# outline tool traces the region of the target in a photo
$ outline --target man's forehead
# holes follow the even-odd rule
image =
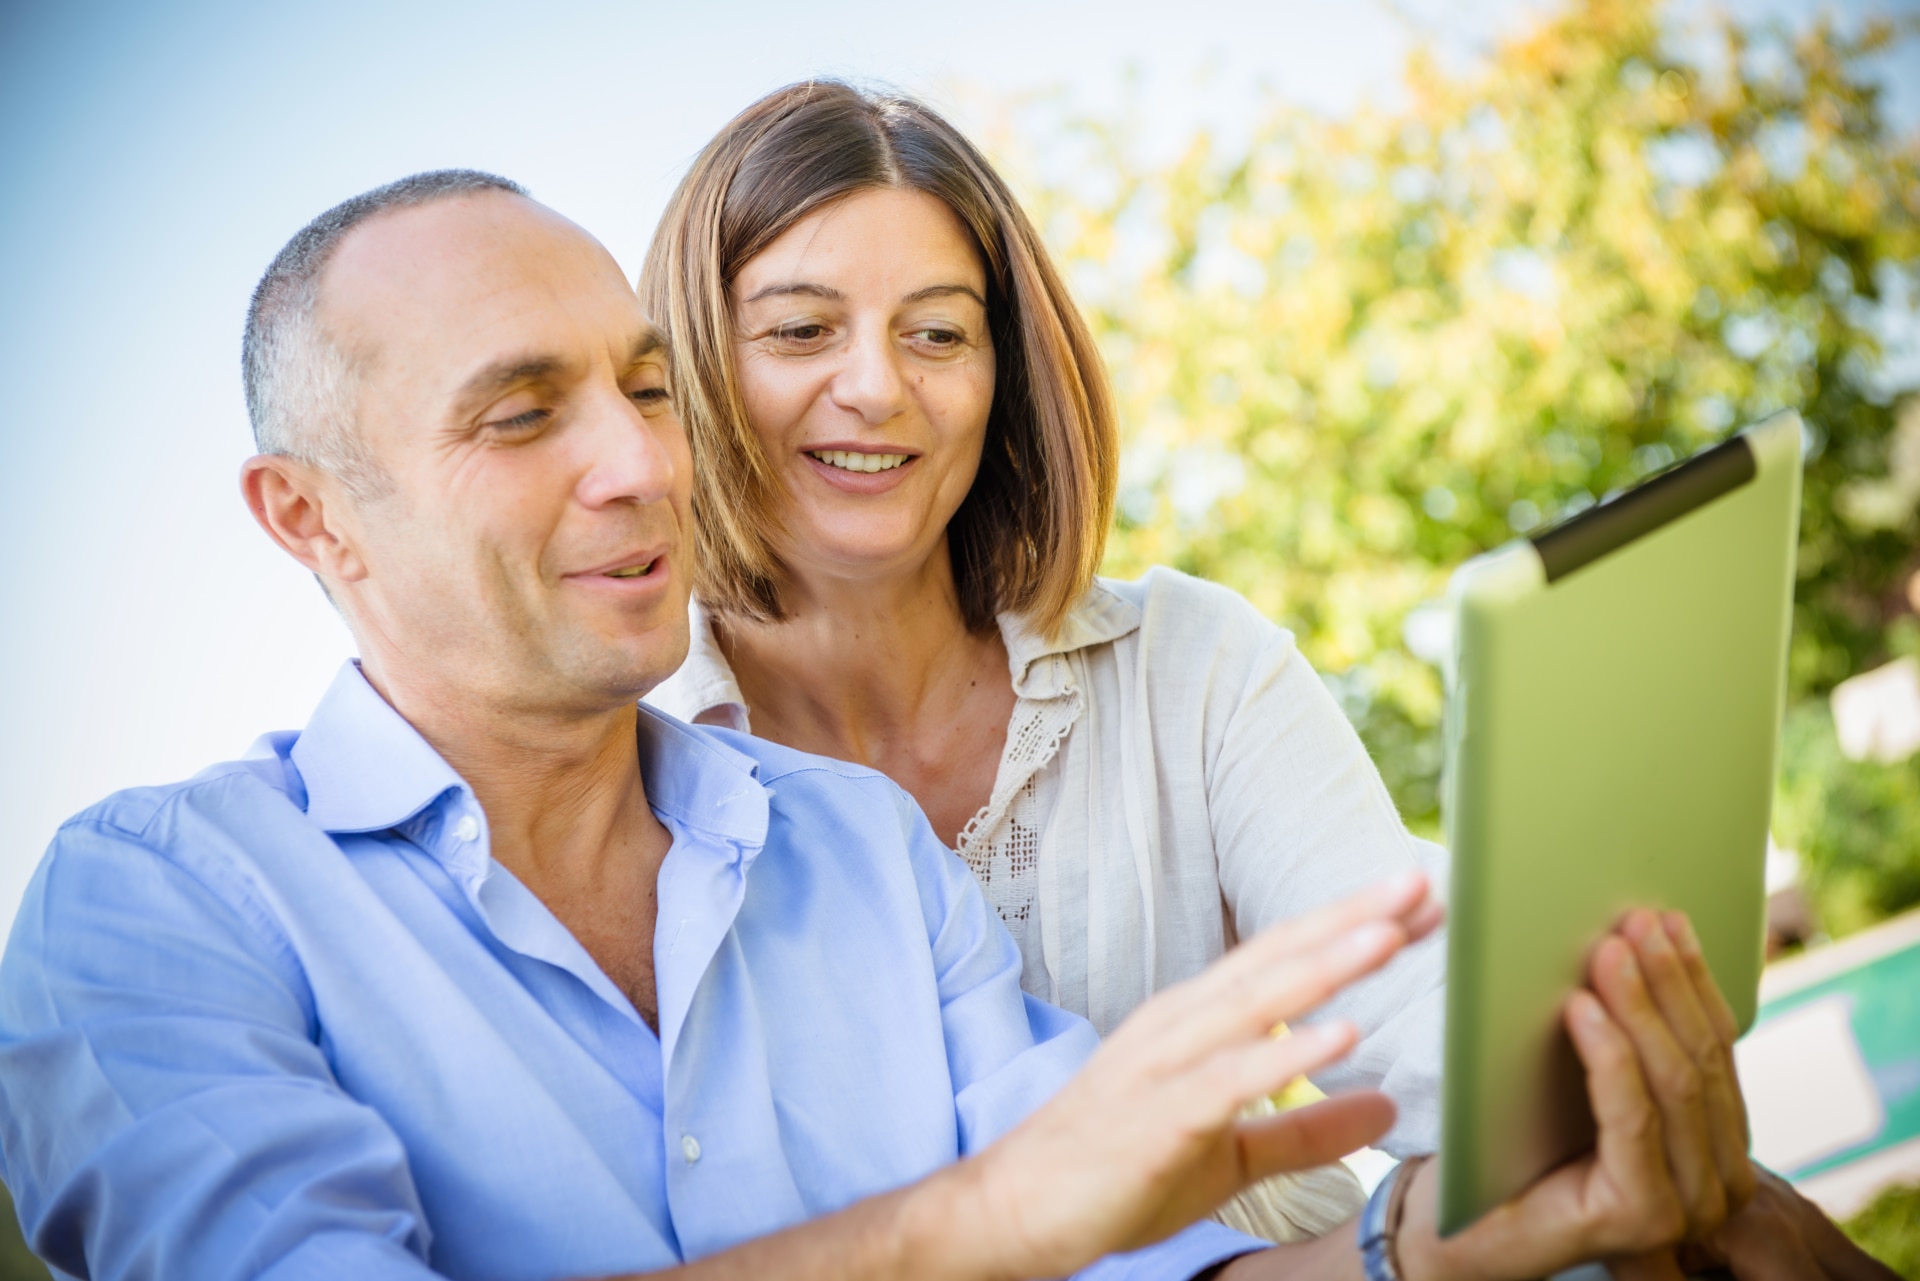
[[[343,239],[322,276],[320,306],[330,330],[353,347],[424,349],[461,339],[508,339],[505,329],[520,331],[511,340],[523,342],[554,326],[608,330],[608,339],[624,349],[646,328],[637,299],[609,253],[584,230],[538,203],[509,192],[487,191],[460,195],[376,215]]]

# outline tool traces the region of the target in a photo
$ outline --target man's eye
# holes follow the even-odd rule
[[[509,434],[525,433],[542,426],[551,416],[551,411],[543,408],[529,410],[509,418],[488,423],[487,427],[497,432]]]

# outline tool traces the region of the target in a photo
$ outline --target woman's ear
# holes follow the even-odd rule
[[[366,576],[366,566],[355,548],[349,502],[337,481],[320,469],[286,455],[257,455],[244,462],[239,480],[243,497],[258,524],[280,546],[327,585],[357,581]]]

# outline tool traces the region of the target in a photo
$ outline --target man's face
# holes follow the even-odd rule
[[[319,318],[355,363],[359,431],[391,487],[385,495],[354,504],[344,518],[365,576],[332,587],[358,633],[364,656],[388,681],[484,699],[497,708],[561,715],[595,712],[635,698],[676,669],[686,651],[691,548],[689,448],[668,396],[665,354],[616,263],[597,242],[550,210],[508,193],[487,192],[380,215],[345,238],[323,276]]]

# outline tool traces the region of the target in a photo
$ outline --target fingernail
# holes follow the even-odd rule
[[[1669,936],[1680,950],[1689,955],[1699,955],[1699,943],[1690,922],[1684,913],[1676,911],[1668,914],[1665,922]]]
[[[1370,956],[1394,944],[1401,934],[1397,928],[1383,923],[1374,922],[1360,926],[1349,932],[1344,941],[1344,949],[1350,953],[1359,956]]]
[[[1344,1020],[1335,1019],[1329,1022],[1313,1024],[1297,1029],[1294,1035],[1300,1041],[1304,1042],[1304,1048],[1310,1051],[1330,1050],[1341,1045],[1352,1035],[1352,1025]]]
[[[1389,894],[1396,897],[1414,890],[1424,881],[1423,873],[1416,869],[1398,872],[1382,883]]]

